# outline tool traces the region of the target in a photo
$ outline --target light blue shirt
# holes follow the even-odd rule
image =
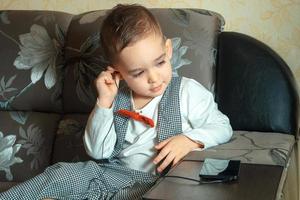
[[[232,137],[232,130],[228,118],[218,110],[217,105],[214,101],[213,95],[199,83],[194,80],[183,77],[180,88],[180,106],[183,134],[193,140],[204,144],[204,148],[209,148],[213,146],[227,142]],[[153,119],[156,127],[152,128],[138,121],[133,120],[129,120],[125,141],[123,149],[119,155],[119,159],[128,167],[138,170],[155,173],[155,166],[152,162],[156,155],[156,151],[154,147],[157,143],[157,132],[156,128],[158,113],[158,106],[162,95],[154,98],[140,110],[136,110],[144,115]],[[85,149],[90,156],[96,159],[108,158],[112,153],[117,139],[113,123],[113,106],[109,109],[100,107],[96,105],[89,117],[85,131],[84,138]]]

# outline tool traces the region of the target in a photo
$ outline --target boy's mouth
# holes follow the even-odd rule
[[[159,85],[150,89],[150,91],[155,92],[159,92],[162,88],[162,84]]]

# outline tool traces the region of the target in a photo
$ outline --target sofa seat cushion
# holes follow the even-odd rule
[[[63,117],[59,124],[57,131],[56,136],[53,147],[53,151],[51,164],[58,162],[75,162],[91,160],[92,158],[88,156],[85,150],[83,142],[83,137],[86,123],[88,118],[88,114],[68,114]]]
[[[17,112],[0,111],[0,182],[5,181],[20,182],[28,179],[42,172],[50,163],[53,143],[58,123],[61,116],[57,114],[34,112]]]
[[[202,160],[206,158],[234,159],[241,160],[242,163],[262,164],[286,166],[289,160],[290,155],[293,149],[295,143],[295,139],[293,135],[290,135],[278,133],[259,132],[239,131],[234,131],[234,134],[229,142],[200,152],[196,151],[191,152],[185,159],[189,159]]]
[[[3,192],[14,186],[18,184],[20,182],[0,182],[0,192]]]

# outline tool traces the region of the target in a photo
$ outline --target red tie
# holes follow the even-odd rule
[[[134,120],[135,120],[145,123],[145,124],[151,126],[149,127],[154,127],[154,123],[153,120],[143,115],[140,115],[139,113],[132,111],[121,109],[122,110],[118,110],[117,113],[121,115],[126,117],[131,118]]]

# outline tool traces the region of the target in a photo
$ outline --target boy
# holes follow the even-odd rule
[[[187,154],[191,151],[198,148],[207,148],[228,141],[233,133],[228,118],[218,111],[212,95],[194,80],[183,78],[172,78],[172,68],[170,62],[172,55],[172,47],[171,40],[165,38],[157,21],[147,9],[138,5],[118,5],[111,12],[102,24],[101,35],[101,43],[107,59],[112,64],[96,78],[96,86],[98,93],[98,99],[94,110],[91,114],[87,125],[84,140],[87,153],[95,159],[117,159],[122,165],[132,169],[152,174],[159,174],[169,165],[173,166]],[[121,115],[117,110],[125,108],[148,118],[152,118],[154,122],[154,129],[149,125]],[[165,104],[163,109],[161,105],[164,99],[174,99]],[[120,80],[124,80],[127,84],[118,88]],[[118,117],[124,120],[122,124],[118,123]],[[170,116],[169,120],[165,120],[166,115]],[[169,106],[173,106],[170,112]],[[175,81],[179,82],[176,87]],[[170,127],[168,126],[177,126],[177,128]],[[170,84],[173,80],[174,86]],[[123,141],[119,143],[121,137]],[[119,145],[121,149],[117,150]]]
[[[58,163],[46,169],[45,172],[23,183],[0,195],[0,199],[39,199],[44,198],[67,199],[133,199],[140,198],[154,183],[160,173],[170,165],[174,166],[181,159],[192,150],[199,148],[207,148],[228,141],[232,134],[228,118],[221,113],[214,102],[213,97],[205,88],[195,81],[187,78],[172,77],[172,68],[170,62],[172,55],[172,45],[170,40],[164,38],[158,23],[151,13],[144,7],[137,5],[118,5],[109,13],[102,26],[101,33],[101,43],[107,59],[112,64],[96,78],[96,86],[98,93],[97,103],[89,118],[84,135],[84,142],[87,153],[99,162],[92,161],[75,163]],[[136,112],[128,114],[128,110]]]

